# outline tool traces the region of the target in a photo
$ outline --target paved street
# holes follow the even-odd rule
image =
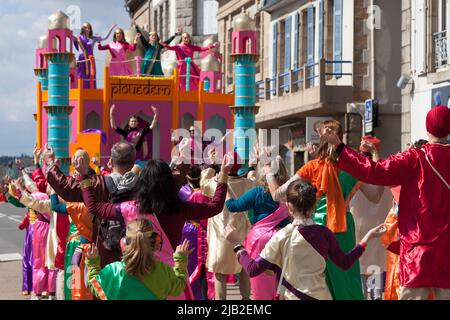
[[[22,270],[22,264],[21,260],[23,241],[25,233],[19,230],[17,226],[21,221],[26,211],[22,208],[17,208],[7,203],[0,203],[0,281],[1,285],[0,296],[0,300],[21,300],[25,298],[21,296]]]

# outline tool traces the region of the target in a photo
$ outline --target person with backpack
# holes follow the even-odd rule
[[[400,258],[399,272],[400,278],[400,300],[419,299],[428,299],[430,291],[434,293],[436,299],[450,300],[450,258],[448,254],[450,250],[450,146],[447,140],[450,133],[450,109],[443,105],[432,108],[428,113],[426,119],[426,128],[428,136],[428,143],[421,148],[412,148],[383,160],[375,162],[360,154],[343,144],[340,137],[330,130],[326,129],[324,133],[324,139],[334,146],[339,159],[337,163],[338,168],[367,183],[388,186],[401,186],[398,208],[398,228],[400,236],[399,250]]]
[[[343,269],[348,269],[357,262],[359,258],[364,252],[368,242],[372,237],[380,236],[384,231],[384,226],[380,225],[370,230],[358,245],[347,253],[342,250],[333,232],[325,226],[316,224],[312,218],[316,210],[316,189],[309,183],[298,179],[289,184],[286,192],[287,208],[294,221],[276,233],[265,246],[261,252],[255,259],[251,258],[240,241],[238,232],[230,225],[226,227],[225,237],[233,247],[239,262],[251,278],[257,276],[268,270],[275,272],[280,280],[277,291],[282,300],[331,300],[332,296],[325,277],[326,260],[330,259],[338,266]]]

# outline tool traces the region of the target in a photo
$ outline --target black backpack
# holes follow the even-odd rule
[[[99,233],[100,239],[103,239],[103,246],[108,250],[119,252],[121,252],[121,248],[120,243],[121,239],[125,237],[126,233],[126,227],[123,220],[109,220],[101,219],[99,226]],[[137,191],[138,187],[137,185],[133,190],[118,191],[111,177],[105,176],[105,183],[110,193],[109,200],[110,203],[119,203],[133,199]]]

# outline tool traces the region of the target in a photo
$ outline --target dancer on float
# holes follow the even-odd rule
[[[96,35],[94,37],[92,28],[91,23],[87,22],[82,25],[81,31],[79,35],[75,35],[73,40],[76,50],[80,52],[78,56],[77,63],[77,70],[78,78],[83,80],[83,88],[87,88],[96,89],[96,79],[93,79],[93,88],[90,87],[90,80],[92,75],[90,71],[94,71],[94,75],[96,75],[96,70],[95,62],[92,67],[89,57],[94,55],[94,44],[108,39],[111,33],[116,26],[116,24],[113,24],[105,37],[101,37]]]
[[[123,29],[119,28],[114,31],[113,41],[106,45],[102,45],[101,42],[98,42],[98,49],[102,51],[109,50],[111,54],[111,59],[109,69],[109,76],[129,76],[133,75],[129,62],[126,61],[126,51],[135,51],[137,43],[138,35],[135,36],[134,43],[131,45],[126,41],[125,36]]]
[[[111,128],[119,134],[127,141],[131,143],[135,146],[136,152],[136,162],[142,165],[144,164],[140,163],[147,159],[151,159],[153,156],[148,154],[147,135],[149,135],[148,141],[150,141],[150,149],[152,145],[153,137],[152,131],[156,126],[158,122],[158,113],[157,109],[153,106],[151,106],[152,110],[154,114],[152,122],[149,127],[146,127],[141,130],[139,128],[139,123],[138,116],[134,116],[130,117],[128,122],[124,130],[116,125],[114,113],[115,109],[115,105],[113,104],[110,109],[110,122]]]
[[[183,32],[181,38],[181,43],[171,46],[161,41],[160,44],[169,50],[175,51],[177,58],[178,62],[179,78],[179,87],[181,91],[186,91],[186,80],[187,64],[185,60],[187,58],[191,58],[190,67],[190,82],[189,91],[197,91],[198,85],[200,78],[200,70],[198,66],[194,63],[194,53],[199,52],[206,51],[219,46],[218,42],[207,47],[202,47],[191,44],[191,36],[187,32]]]
[[[162,76],[164,75],[161,64],[161,54],[164,47],[161,43],[158,33],[154,31],[150,32],[148,40],[142,35],[140,28],[136,24],[134,19],[132,23],[135,27],[137,33],[145,50],[144,60],[141,67],[141,76]],[[168,45],[177,37],[175,36],[181,35],[182,29],[178,28],[174,35],[173,35],[163,42]]]

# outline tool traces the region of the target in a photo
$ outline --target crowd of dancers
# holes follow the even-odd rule
[[[153,299],[224,300],[227,296],[227,282],[238,282],[242,299],[264,300],[287,299],[313,300],[317,299],[358,300],[370,298],[399,299],[450,299],[450,166],[450,147],[446,138],[450,135],[450,108],[438,106],[429,111],[426,121],[428,140],[412,144],[408,150],[385,159],[379,157],[380,140],[364,136],[359,153],[342,143],[343,129],[337,120],[326,121],[318,128],[322,143],[310,153],[313,157],[290,178],[281,157],[271,158],[267,147],[256,151],[249,168],[244,170],[236,153],[223,155],[211,149],[206,160],[198,164],[192,161],[192,144],[187,138],[180,141],[170,163],[161,160],[137,161],[136,144],[123,139],[112,147],[108,165],[103,166],[81,148],[72,155],[72,172],[67,176],[60,170],[52,146],[34,147],[34,167],[32,171],[22,168],[22,177],[5,180],[2,186],[3,199],[27,211],[18,229],[25,230],[23,261],[23,293],[37,299],[89,300],[94,299]],[[381,272],[378,295],[370,292],[374,287],[368,284],[371,273],[359,266],[365,256],[373,258],[371,264],[386,265]],[[384,194],[392,194],[381,222],[369,219],[372,211]],[[376,245],[383,249],[382,255],[376,254]]]

